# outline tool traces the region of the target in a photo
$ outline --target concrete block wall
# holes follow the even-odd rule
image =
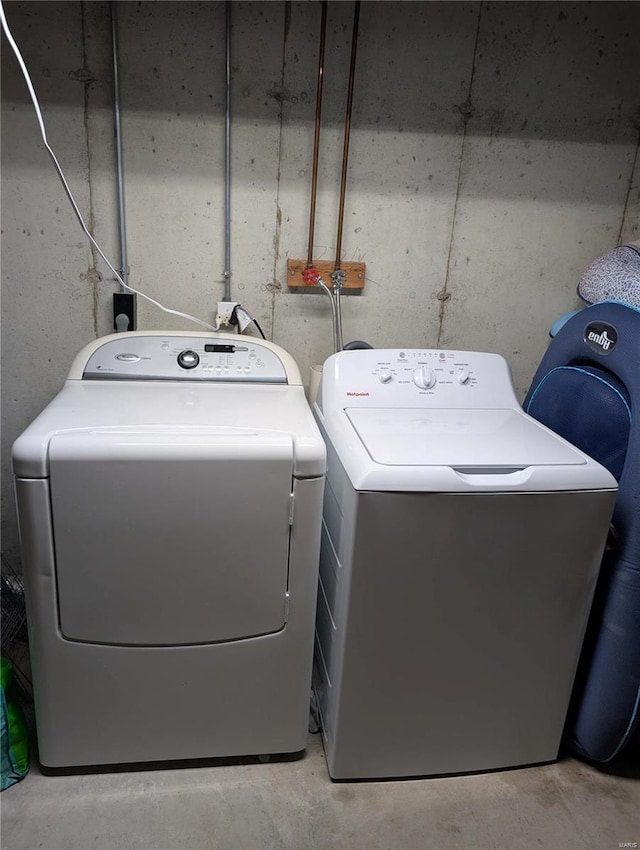
[[[496,350],[508,359],[522,396],[546,345],[548,328],[559,315],[579,306],[574,292],[582,270],[594,258],[623,241],[640,240],[640,64],[637,60],[640,5],[626,2],[364,2],[361,7],[342,259],[367,263],[364,294],[344,299],[344,339],[364,338],[376,347],[415,346]],[[224,288],[224,116],[225,8],[223,2],[131,2],[118,4],[130,283],[166,305],[210,321]],[[320,363],[333,351],[329,307],[323,294],[292,292],[287,287],[286,259],[306,258],[312,157],[320,4],[315,2],[234,2],[232,61],[232,294],[257,318],[268,337],[292,352],[306,378],[311,364]],[[60,388],[73,356],[90,339],[111,332],[113,276],[82,234],[39,137],[35,117],[13,55],[5,42],[2,49],[2,471],[3,551],[14,560],[18,550],[9,459],[11,442]],[[6,14],[29,67],[45,116],[48,134],[82,210],[107,256],[118,266],[110,4],[106,2],[7,2]],[[329,2],[314,259],[334,259],[342,145],[353,10],[352,2]],[[139,301],[141,329],[196,328]]]

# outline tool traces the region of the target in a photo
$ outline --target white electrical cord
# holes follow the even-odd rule
[[[0,0],[0,18],[3,30],[16,57],[25,80],[34,106],[44,145],[50,156],[77,218],[83,231],[122,287],[128,291],[138,295],[166,313],[189,320],[204,328],[213,331],[217,330],[214,326],[189,314],[168,308],[144,293],[127,284],[109,261],[87,227],[56,156],[48,141],[44,122],[39,103],[27,68],[23,58],[10,30],[6,19],[2,0]]]

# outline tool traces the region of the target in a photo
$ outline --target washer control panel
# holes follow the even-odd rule
[[[393,353],[385,351],[388,356],[373,365],[380,383],[390,385],[394,383],[407,383],[409,379],[419,390],[431,390],[439,383],[447,384],[453,381],[461,386],[474,386],[477,382],[476,370],[467,357],[459,356],[456,352],[427,350],[420,352],[413,350],[399,350]],[[478,354],[465,352],[464,354]]]
[[[519,405],[514,391],[509,368],[504,358],[494,353],[458,351],[438,349],[369,349],[341,352],[329,358],[323,369],[321,405],[325,411],[328,406],[351,407],[388,407],[405,408],[431,406],[453,408],[486,407]]]
[[[132,335],[113,336],[91,354],[84,367],[82,377],[91,380],[180,380],[234,383],[288,383],[285,365],[275,351],[253,338],[240,336],[216,340],[214,336],[192,337],[188,335]]]

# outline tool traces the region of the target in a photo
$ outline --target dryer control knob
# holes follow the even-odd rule
[[[200,360],[199,355],[195,352],[191,350],[184,350],[177,356],[177,361],[180,366],[185,369],[192,369],[196,367]]]
[[[464,385],[468,383],[470,378],[469,372],[465,370],[461,370],[456,373],[456,380],[460,385]]]
[[[429,366],[425,365],[421,365],[413,372],[413,380],[414,384],[422,389],[428,389],[433,387],[436,382],[436,376]]]
[[[379,376],[379,381],[383,384],[387,384],[391,382],[393,377],[392,372],[386,370],[380,372],[378,378]]]

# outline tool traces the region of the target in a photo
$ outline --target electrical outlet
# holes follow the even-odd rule
[[[136,330],[137,324],[137,314],[136,293],[119,292],[113,294],[113,328],[117,331],[132,331]],[[126,321],[123,316],[129,321]]]
[[[223,301],[217,303],[216,328],[226,327],[230,326],[230,322],[233,311],[237,305],[237,302],[230,302]]]

